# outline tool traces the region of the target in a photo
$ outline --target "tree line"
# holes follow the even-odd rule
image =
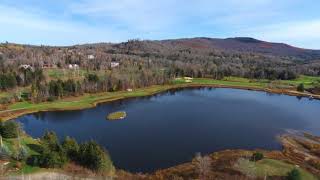
[[[31,156],[26,160],[29,165],[42,167],[45,168],[62,168],[66,163],[71,161],[98,173],[103,173],[112,171],[114,167],[110,158],[107,151],[102,147],[95,142],[94,141],[90,141],[79,144],[77,142],[74,138],[67,137],[60,143],[55,133],[54,132],[46,131],[41,140],[39,151],[39,155],[35,155]]]
[[[27,95],[26,99],[30,99],[35,102],[39,101],[52,100],[67,96],[76,96],[84,93],[109,92],[144,87],[159,84],[167,84],[177,77],[186,76],[204,78],[222,79],[227,76],[243,77],[253,79],[286,80],[296,79],[300,74],[316,76],[320,75],[320,62],[316,60],[312,61],[305,61],[287,56],[279,56],[265,55],[249,52],[236,52],[213,49],[187,47],[179,44],[171,45],[157,42],[132,40],[125,43],[115,44],[98,44],[63,47],[33,46],[8,44],[0,44],[0,89],[6,91],[20,87],[31,86],[31,94]],[[49,79],[45,77],[44,67],[55,65],[55,68],[67,69],[69,64],[76,64],[80,66],[81,70],[86,72],[85,78],[72,78],[69,80]],[[21,99],[20,95],[11,99],[2,99],[1,103],[7,103],[11,101]],[[116,62],[120,65],[115,68],[111,68],[111,62]],[[30,65],[33,68],[20,68],[24,64]],[[91,54],[95,58],[87,58]]]
[[[54,132],[50,131],[46,131],[37,144],[33,144],[29,145],[36,153],[30,154],[29,150],[19,142],[21,144],[16,152],[12,152],[8,147],[1,143],[0,150],[0,155],[10,157],[18,161],[25,162],[29,165],[38,167],[47,168],[60,168],[64,167],[68,163],[73,162],[94,172],[103,174],[111,172],[115,169],[108,153],[105,149],[94,141],[83,142],[79,144],[75,139],[66,136],[62,142],[60,142],[57,136]],[[19,124],[13,121],[6,122],[0,122],[0,137],[2,142],[2,138],[8,139],[17,138],[21,141],[24,136],[23,132]]]

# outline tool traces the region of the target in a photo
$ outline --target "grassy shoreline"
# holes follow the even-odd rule
[[[284,89],[276,88],[269,88],[270,82],[266,81],[254,81],[242,78],[230,78],[223,80],[217,80],[201,78],[197,78],[188,83],[183,80],[174,80],[172,84],[168,85],[156,85],[144,88],[136,89],[131,92],[125,91],[113,92],[109,92],[93,94],[86,94],[82,96],[76,97],[72,97],[66,98],[52,102],[46,102],[35,104],[28,102],[19,102],[9,105],[6,110],[0,111],[0,120],[4,121],[16,118],[23,115],[39,112],[54,111],[77,110],[85,109],[94,107],[101,103],[103,103],[130,98],[150,96],[163,92],[176,89],[185,88],[207,87],[220,88],[228,88],[261,91],[278,94],[284,94],[292,96],[312,97],[316,99],[320,99],[320,95],[316,95],[308,93],[304,93],[296,91],[294,87]],[[279,84],[282,85],[288,82],[283,81]],[[298,81],[294,81],[294,85],[299,83]]]

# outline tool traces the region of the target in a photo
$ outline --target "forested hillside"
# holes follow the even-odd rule
[[[187,76],[191,77],[221,79],[227,76],[243,77],[252,79],[287,80],[295,79],[300,75],[320,76],[320,51],[302,49],[279,43],[271,43],[249,38],[232,38],[224,39],[195,38],[186,39],[155,41],[149,41],[131,40],[127,42],[117,44],[105,43],[78,45],[67,47],[36,46],[7,43],[0,44],[0,90],[5,91],[28,87],[31,93],[19,94],[17,98],[25,98],[37,101],[53,100],[64,96],[79,95],[88,92],[92,93],[96,92],[115,91],[144,87],[157,84],[167,84],[177,77]]]

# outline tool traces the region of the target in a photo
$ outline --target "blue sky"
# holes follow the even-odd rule
[[[190,37],[215,37],[219,38],[234,37],[252,37],[268,41],[281,42],[304,48],[320,49],[320,1],[316,0],[38,0],[37,0],[0,0],[0,42],[6,41],[20,43],[54,45],[67,45],[98,42],[119,42],[134,38],[145,39],[166,39]]]

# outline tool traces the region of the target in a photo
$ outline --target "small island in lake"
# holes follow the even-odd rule
[[[114,112],[109,114],[107,117],[108,120],[119,120],[123,119],[127,116],[126,112],[122,111],[117,111],[119,112]]]

